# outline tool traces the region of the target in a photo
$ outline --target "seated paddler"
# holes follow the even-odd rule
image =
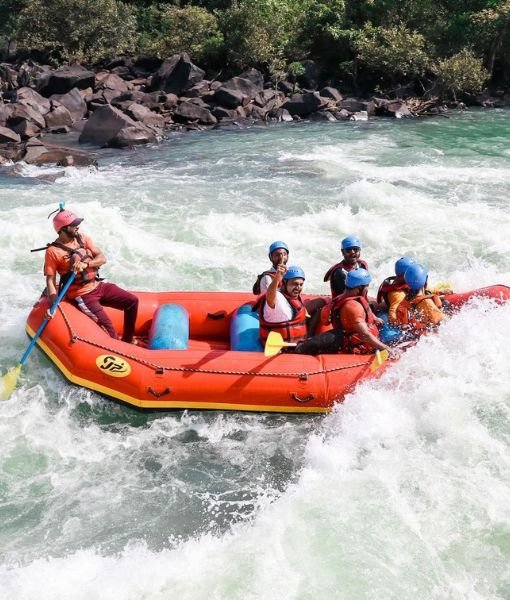
[[[285,342],[298,342],[307,338],[307,309],[302,299],[301,294],[305,280],[305,272],[298,266],[291,266],[287,268],[283,262],[276,267],[276,273],[269,286],[266,293],[259,297],[254,306],[254,310],[258,310],[260,323],[260,336],[262,344],[265,345],[268,334],[272,331],[278,332]]]
[[[268,249],[268,256],[272,266],[258,275],[252,290],[255,295],[266,293],[271,282],[275,277],[278,265],[283,263],[285,265],[287,264],[289,256],[289,250],[288,245],[284,242],[279,240],[271,243]]]
[[[382,319],[376,317],[369,305],[367,297],[369,285],[372,279],[368,271],[362,268],[347,272],[345,280],[345,289],[343,293],[335,297],[330,306],[330,317],[333,330],[313,337],[297,345],[295,352],[302,354],[330,354],[340,352],[358,354],[370,354],[380,350],[387,350],[391,358],[397,358],[398,352],[385,344],[380,340],[378,326],[383,324]]]
[[[361,250],[361,242],[357,236],[348,236],[341,241],[341,246],[342,260],[329,268],[324,277],[324,281],[330,283],[331,293],[333,298],[343,293],[345,289],[345,281],[348,272],[360,268],[368,269],[368,263],[360,258]]]
[[[393,325],[397,324],[397,318],[396,313],[399,305],[409,291],[409,288],[405,280],[404,276],[406,269],[415,263],[414,259],[404,256],[397,260],[394,267],[395,275],[386,278],[380,285],[377,295],[377,309],[388,313],[388,322]]]
[[[396,322],[398,326],[404,329],[413,336],[417,337],[428,330],[436,327],[444,320],[445,316],[442,310],[442,304],[440,293],[427,290],[428,273],[422,265],[416,263],[409,266],[404,273],[404,280],[408,287],[408,290],[405,296],[399,304],[396,311]]]

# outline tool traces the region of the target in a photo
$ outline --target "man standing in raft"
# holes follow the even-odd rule
[[[108,333],[113,339],[118,337],[110,319],[104,310],[103,306],[124,310],[124,325],[122,341],[132,343],[138,308],[138,298],[114,284],[101,281],[98,277],[98,269],[107,262],[100,248],[96,246],[90,238],[78,232],[82,219],[72,212],[63,208],[62,204],[53,220],[53,226],[58,235],[57,239],[48,245],[45,253],[44,274],[46,278],[48,299],[52,305],[58,296],[57,281],[57,273],[60,277],[60,285],[65,284],[66,279],[74,272],[76,276],[67,293],[67,298]]]
[[[289,249],[286,243],[282,241],[274,241],[269,247],[268,252],[268,256],[272,264],[272,267],[258,275],[256,281],[253,286],[253,293],[256,295],[266,293],[271,282],[274,278],[276,274],[278,265],[282,264],[287,265],[289,254]]]
[[[368,271],[368,265],[365,260],[360,259],[361,247],[361,243],[358,237],[354,236],[348,236],[341,241],[341,250],[343,257],[342,261],[332,266],[327,272],[324,277],[325,282],[330,281],[331,293],[333,298],[343,293],[345,289],[345,280],[348,272],[360,268],[362,268]]]

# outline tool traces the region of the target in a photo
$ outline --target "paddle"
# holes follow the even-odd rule
[[[7,400],[16,386],[19,375],[22,367],[36,343],[37,340],[48,323],[50,319],[46,316],[39,328],[23,355],[18,365],[7,372],[2,378],[2,385],[0,389],[0,400]],[[72,273],[53,304],[50,309],[50,314],[53,315],[57,307],[67,292],[75,277],[75,273]]]
[[[298,344],[294,343],[285,342],[282,336],[277,332],[273,331],[268,334],[264,351],[264,356],[269,357],[274,356],[280,352],[283,347],[294,347]]]
[[[283,347],[294,347],[298,344],[294,343],[285,342],[280,334],[276,332],[270,332],[267,339],[264,351],[264,356],[269,357],[274,356],[280,352]],[[370,371],[373,372],[377,370],[389,357],[389,353],[386,349],[381,351],[377,350],[375,356],[370,365]]]
[[[377,370],[388,358],[390,353],[386,350],[377,350],[374,358],[370,366],[370,371],[373,372]]]

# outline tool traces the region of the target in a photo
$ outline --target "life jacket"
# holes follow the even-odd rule
[[[78,261],[87,263],[94,258],[87,250],[80,235],[75,236],[79,246],[80,247],[76,248],[69,247],[58,241],[54,241],[48,244],[44,247],[31,250],[31,252],[45,250],[52,246],[59,248],[69,253],[70,257],[70,268],[68,272],[61,275],[59,282],[59,289],[63,287],[73,272],[73,267]],[[99,281],[103,280],[99,276],[99,268],[95,267],[88,267],[75,275],[71,288],[75,289],[95,280]]]
[[[434,294],[426,290],[424,294],[419,295],[412,299],[406,298],[398,305],[396,314],[398,325],[411,327],[419,333],[422,333],[431,326],[420,321],[418,306],[423,300],[431,299],[438,308],[441,308],[441,301],[438,294]]]
[[[394,283],[396,276],[392,276],[386,278],[381,284],[377,293],[377,303],[384,302],[388,307],[390,303],[388,299],[388,293],[395,291],[409,291],[409,287],[406,283],[398,284]]]
[[[335,328],[343,330],[344,336],[341,348],[342,351],[354,354],[369,354],[375,351],[373,347],[368,344],[366,344],[359,333],[343,329],[341,321],[341,309],[350,301],[357,301],[362,305],[365,311],[365,319],[371,334],[379,338],[379,331],[375,321],[375,316],[369,305],[367,299],[363,296],[346,296],[341,295],[336,297],[333,301],[331,312],[331,319]]]
[[[287,342],[298,342],[306,339],[307,335],[306,319],[307,315],[306,309],[300,296],[297,298],[292,298],[282,293],[291,306],[293,313],[292,319],[288,321],[278,322],[269,322],[264,319],[264,308],[266,304],[266,294],[259,297],[253,307],[253,311],[258,310],[259,314],[260,334],[260,340],[264,345],[270,332],[274,331],[281,334],[282,338]]]
[[[267,270],[258,275],[252,289],[253,293],[254,294],[258,296],[261,292],[260,284],[261,280],[264,276],[269,275],[272,279],[276,276],[276,271]]]
[[[368,271],[368,266],[367,262],[359,258],[355,264],[356,265],[346,265],[344,260],[332,266],[326,273],[324,277],[324,282],[330,281],[332,279],[333,273],[339,269],[341,270],[342,277],[343,283],[339,292],[332,291],[333,298],[339,295],[345,290],[345,280],[348,272],[356,269],[361,267]]]

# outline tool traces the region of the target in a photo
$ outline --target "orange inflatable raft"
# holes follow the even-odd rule
[[[134,292],[140,300],[136,335],[148,339],[148,347],[125,343],[111,338],[89,318],[68,302],[63,301],[37,341],[38,345],[69,381],[141,409],[204,409],[301,413],[325,413],[361,380],[374,375],[370,367],[374,356],[344,354],[313,356],[285,354],[265,357],[258,341],[258,320],[250,308],[255,298],[249,293],[224,292]],[[452,306],[460,306],[473,295],[485,295],[502,301],[510,299],[510,287],[494,286],[465,294],[456,294],[446,297]],[[43,320],[48,303],[43,297],[34,307],[28,317],[26,331],[32,338]],[[121,332],[123,314],[119,311],[107,309],[117,330]],[[391,361],[387,361],[374,373],[379,374]]]

